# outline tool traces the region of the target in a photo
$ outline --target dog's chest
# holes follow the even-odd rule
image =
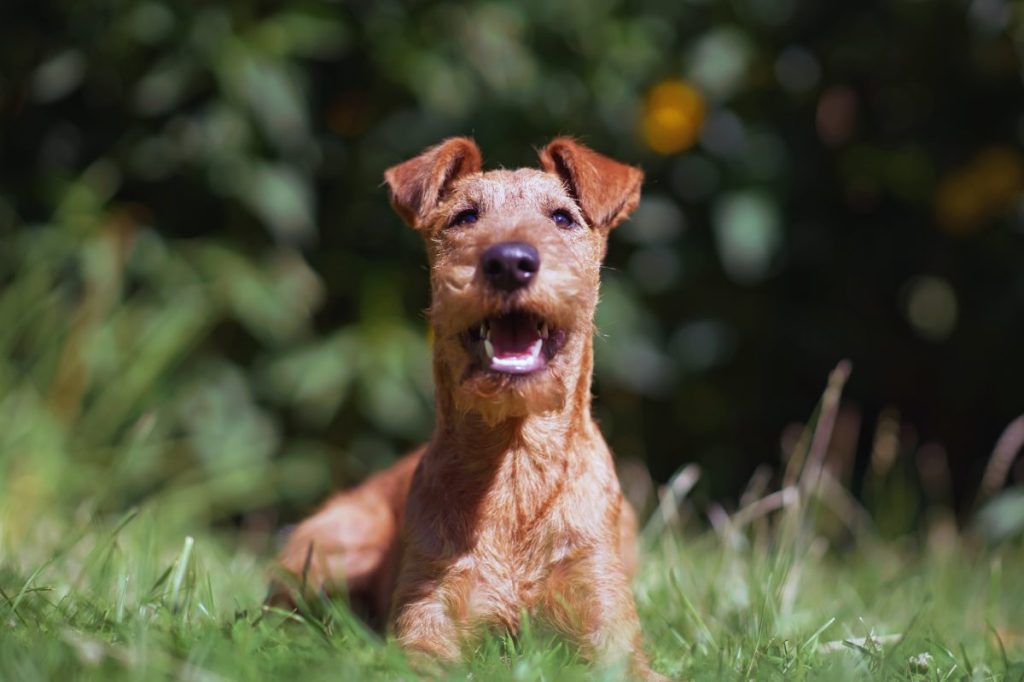
[[[553,578],[585,553],[585,548],[593,544],[594,531],[577,518],[581,507],[579,491],[571,477],[559,476],[545,482],[530,481],[531,472],[520,469],[516,474],[515,484],[511,483],[498,495],[488,501],[488,511],[478,533],[472,557],[474,577],[471,584],[469,604],[475,618],[515,629],[521,613],[542,611],[552,597]]]
[[[559,524],[541,524],[528,535],[509,532],[513,529],[496,528],[480,537],[472,557],[473,569],[468,601],[472,618],[515,629],[521,613],[535,611],[548,599],[551,576],[578,554],[577,537]]]
[[[588,455],[595,449],[584,452],[541,453],[524,450],[510,452],[488,483],[486,491],[458,522],[452,526],[452,515],[445,516],[451,545],[466,528],[472,528],[468,551],[457,559],[450,574],[458,576],[458,602],[461,616],[477,623],[516,630],[522,613],[529,612],[543,617],[551,607],[557,607],[562,597],[559,593],[574,565],[599,543],[610,511],[606,471],[602,460]],[[427,498],[438,499],[439,494]]]

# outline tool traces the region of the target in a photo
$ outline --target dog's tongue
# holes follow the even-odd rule
[[[525,355],[531,354],[530,350],[535,341],[539,338],[535,322],[522,315],[508,315],[498,318],[493,318],[490,322],[490,338],[493,345],[496,357],[504,356]]]
[[[493,353],[488,353],[492,370],[510,373],[527,373],[543,367],[544,363],[542,352],[543,340],[538,333],[536,320],[529,316],[516,314],[512,314],[492,319],[489,324],[490,329],[489,340]]]

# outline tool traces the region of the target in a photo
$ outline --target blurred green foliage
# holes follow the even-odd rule
[[[840,5],[785,0],[597,2],[276,2],[184,3],[138,0],[13,2],[0,7],[0,475],[7,511],[26,519],[53,505],[97,504],[116,510],[149,496],[174,496],[182,513],[215,521],[274,507],[292,514],[388,461],[430,433],[432,394],[423,311],[429,299],[419,240],[390,212],[380,180],[383,169],[450,134],[473,134],[491,165],[535,164],[533,149],[560,132],[572,134],[605,153],[645,166],[646,197],[632,220],[613,235],[599,318],[597,413],[614,449],[623,457],[644,459],[659,480],[690,460],[703,463],[708,496],[734,495],[759,462],[779,463],[781,433],[810,413],[829,369],[843,356],[854,361],[844,437],[834,448],[843,479],[872,499],[876,425],[891,405],[898,409],[897,457],[911,469],[922,445],[944,445],[944,504],[969,499],[995,437],[1021,409],[1024,285],[1022,67],[1024,4],[1008,0],[897,0]],[[930,493],[912,470],[905,487],[915,500]],[[897,513],[902,530],[922,511],[916,508]]]

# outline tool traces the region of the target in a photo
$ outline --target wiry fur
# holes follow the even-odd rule
[[[533,612],[577,641],[586,656],[606,662],[627,661],[634,676],[656,679],[641,649],[639,624],[628,580],[634,564],[635,516],[623,498],[608,449],[590,415],[593,319],[608,231],[625,218],[638,202],[642,173],[562,137],[541,150],[542,168],[480,172],[480,153],[470,139],[454,137],[385,173],[397,213],[424,236],[430,262],[437,421],[430,443],[356,489],[337,495],[293,533],[278,562],[286,571],[305,578],[307,589],[344,589],[367,605],[371,622],[390,612],[390,629],[406,649],[434,658],[453,659],[482,626],[516,630],[523,611]],[[543,317],[564,336],[560,349],[541,372],[516,376],[485,371],[466,343],[466,332],[483,320],[515,309]],[[488,286],[479,263],[486,247],[508,240],[531,243],[540,255],[540,268],[530,285],[507,294]],[[568,211],[578,225],[568,230],[555,226],[550,215],[558,209]],[[452,217],[469,208],[479,211],[476,224],[450,226]]]

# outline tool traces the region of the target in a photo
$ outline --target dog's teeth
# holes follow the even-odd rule
[[[481,324],[479,330],[479,334],[482,339],[488,338],[489,328],[485,322]]]
[[[549,336],[549,329],[548,324],[545,322],[540,325],[540,337],[543,339],[547,339]]]
[[[494,350],[492,342],[488,339],[485,339],[483,345],[488,359],[493,359],[494,355]]]

